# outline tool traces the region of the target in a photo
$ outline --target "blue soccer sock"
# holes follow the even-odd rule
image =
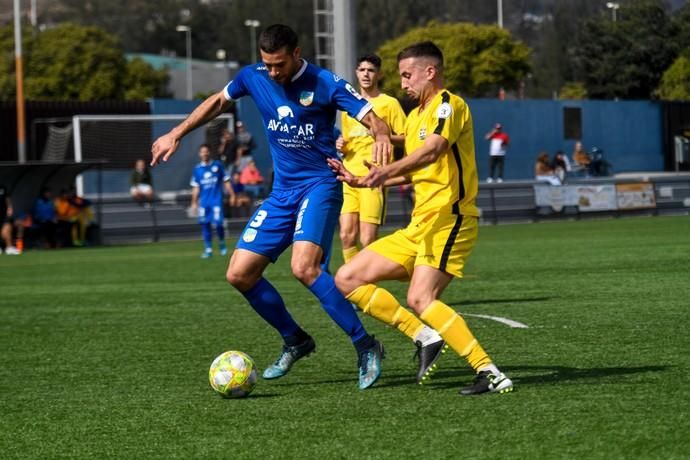
[[[204,241],[204,245],[206,250],[209,251],[212,249],[212,233],[211,224],[209,223],[202,223],[201,225],[203,241]]]
[[[279,332],[283,339],[288,339],[295,336],[306,336],[306,334],[293,319],[287,309],[282,298],[275,288],[264,278],[261,278],[254,286],[247,291],[242,293],[256,312],[268,323]]]
[[[218,236],[219,241],[224,241],[224,229],[223,224],[222,222],[215,225],[216,232],[217,238]]]
[[[349,335],[353,343],[359,342],[369,336],[352,306],[337,289],[333,277],[329,273],[322,271],[309,289],[319,300],[323,308],[345,333]]]

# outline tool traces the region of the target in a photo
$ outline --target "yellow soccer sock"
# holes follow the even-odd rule
[[[358,287],[347,296],[348,300],[358,306],[365,313],[391,326],[395,327],[413,340],[424,327],[424,324],[415,316],[406,309],[400,305],[393,295],[386,290],[371,284]]]
[[[420,316],[422,320],[437,331],[444,338],[448,345],[467,361],[477,373],[481,369],[486,367],[492,363],[490,358],[470,331],[464,319],[455,311],[441,301],[436,300],[430,304]]]
[[[351,260],[358,254],[359,250],[357,246],[354,246],[350,248],[343,248],[343,255],[344,263],[348,263]]]

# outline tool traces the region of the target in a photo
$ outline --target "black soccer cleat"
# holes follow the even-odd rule
[[[415,342],[417,349],[415,356],[419,358],[419,364],[416,379],[417,383],[420,385],[430,380],[430,376],[436,369],[436,362],[440,357],[448,348],[444,340],[440,340],[424,346],[423,347],[420,341]]]
[[[497,375],[492,374],[490,371],[482,371],[477,374],[471,384],[460,390],[460,395],[478,395],[486,393],[496,393],[503,394],[513,391],[513,383],[505,374],[501,373]]]

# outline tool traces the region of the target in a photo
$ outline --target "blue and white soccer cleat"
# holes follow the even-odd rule
[[[202,254],[200,257],[200,258],[204,259],[208,259],[212,257],[213,253],[212,254],[212,250],[207,248]]]
[[[226,245],[224,242],[219,244],[219,252],[221,256],[225,256],[228,254],[228,250]]]
[[[302,343],[294,346],[290,346],[284,345],[280,356],[275,362],[264,370],[263,375],[263,379],[276,379],[282,377],[287,374],[295,362],[302,358],[307,356],[315,351],[315,343],[312,337],[310,337]]]
[[[381,374],[381,362],[385,355],[383,344],[376,340],[373,346],[359,355],[358,363],[359,371],[359,389],[362,390],[369,388],[377,381]]]

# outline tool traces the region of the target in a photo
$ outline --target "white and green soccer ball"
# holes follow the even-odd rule
[[[211,365],[209,372],[209,381],[212,388],[223,397],[228,398],[240,398],[248,396],[256,385],[257,378],[255,364],[251,357],[244,353],[239,351],[227,351],[216,357]]]

